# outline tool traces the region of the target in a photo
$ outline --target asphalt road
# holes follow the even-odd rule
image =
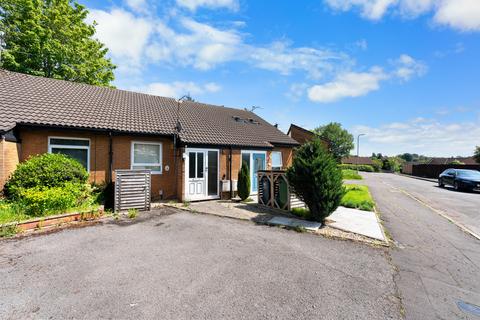
[[[407,319],[479,319],[479,317],[460,310],[456,303],[463,301],[480,306],[480,242],[437,213],[438,209],[473,229],[478,231],[480,214],[480,193],[462,193],[436,187],[434,183],[391,174],[363,174],[366,179],[362,182],[368,185],[376,201],[384,223],[396,244],[391,253],[393,264],[399,269],[395,281],[400,291]]]
[[[0,241],[0,319],[99,319],[103,318],[128,319],[398,319],[402,317],[393,279],[394,272],[387,250],[353,242],[327,239],[319,236],[252,224],[248,222],[162,209],[148,214],[142,214],[133,222],[116,222],[21,239]]]

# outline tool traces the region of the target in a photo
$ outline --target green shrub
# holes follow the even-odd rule
[[[38,216],[56,213],[62,213],[69,209],[79,206],[90,200],[89,195],[89,191],[87,185],[83,185],[76,183],[71,183],[67,182],[63,186],[47,188],[37,187],[26,189],[22,189],[18,201],[21,205],[25,214],[32,216]]]
[[[297,149],[292,165],[287,171],[287,177],[293,190],[302,201],[308,206],[312,220],[322,222],[339,206],[341,199],[344,194],[344,190],[341,171],[338,167],[336,160],[324,148],[322,143],[318,138],[303,145]]]
[[[249,168],[247,162],[243,161],[242,166],[238,174],[238,185],[237,183],[238,195],[242,201],[246,200],[250,195],[250,177]]]
[[[342,176],[344,180],[362,180],[362,178],[355,170],[345,169],[343,170],[342,171]]]
[[[357,165],[359,166],[352,164],[340,164],[339,167],[344,170],[354,170],[356,171],[358,167],[358,171],[369,172],[374,172],[374,167],[370,165]]]
[[[6,196],[11,199],[18,198],[22,190],[33,188],[45,188],[60,187],[69,182],[77,184],[85,184],[88,179],[88,173],[82,165],[76,160],[61,154],[47,154],[30,157],[28,160],[18,165],[13,174],[5,185],[4,191]]]
[[[380,172],[383,166],[383,161],[380,159],[372,159],[373,165],[372,165],[375,172]]]

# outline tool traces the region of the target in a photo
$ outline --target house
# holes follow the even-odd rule
[[[49,152],[66,154],[80,161],[90,173],[90,181],[99,184],[114,181],[116,169],[150,169],[152,173],[152,197],[165,199],[202,200],[231,196],[243,160],[249,164],[253,194],[257,190],[256,172],[261,169],[284,168],[291,164],[293,148],[300,144],[252,112],[189,101],[179,102],[174,99],[145,94],[33,76],[0,70],[0,190],[18,163],[33,155]]]
[[[342,164],[364,165],[375,165],[370,157],[364,157],[358,156],[360,157],[354,156],[350,156],[342,159]]]
[[[316,136],[316,134],[309,130],[303,128],[294,124],[291,124],[287,134],[289,136],[298,142],[298,143],[303,144],[309,141],[314,139]]]
[[[287,133],[288,137],[289,136],[300,144],[302,145],[316,138],[319,138],[327,149],[329,148],[329,141],[323,138],[311,131],[294,124],[291,124]]]
[[[452,157],[448,158],[444,157],[435,157],[430,159],[430,161],[426,164],[439,165],[443,165],[450,164],[453,162],[458,162],[467,165],[476,165],[477,163],[473,157]]]

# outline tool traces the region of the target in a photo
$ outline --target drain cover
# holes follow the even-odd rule
[[[458,308],[463,311],[477,316],[480,316],[480,307],[476,305],[471,304],[464,301],[459,300],[457,303]]]

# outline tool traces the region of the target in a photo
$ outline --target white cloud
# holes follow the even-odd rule
[[[127,6],[128,6],[136,12],[145,13],[149,12],[148,11],[148,4],[146,0],[126,0],[126,2]]]
[[[98,24],[96,28],[96,36],[101,42],[105,44],[118,66],[120,71],[123,69],[138,68],[141,63],[143,53],[147,44],[152,31],[152,24],[149,20],[140,17],[136,17],[131,13],[121,9],[114,9],[109,12],[98,10],[91,10],[88,18],[91,22],[96,21]],[[118,63],[119,60],[123,63]]]
[[[347,11],[355,9],[360,10],[360,14],[364,17],[371,20],[379,20],[389,12],[403,16],[405,18],[414,18],[424,14],[433,14],[433,20],[436,24],[450,27],[462,31],[480,31],[480,1],[476,0],[325,0],[325,3],[335,10],[342,11]]]
[[[427,66],[423,62],[415,60],[410,56],[406,54],[402,54],[397,60],[392,63],[396,66],[396,70],[394,71],[394,75],[404,81],[408,81],[415,76],[421,76],[425,74],[427,70]]]
[[[474,148],[478,143],[478,138],[480,135],[480,120],[476,122],[475,121],[455,123],[444,123],[434,119],[426,119],[422,118],[422,122],[417,119],[382,125],[378,127],[365,126],[361,125],[353,127],[353,133],[365,133],[364,142],[362,144],[362,153],[367,155],[376,152],[392,155],[408,152],[422,154],[430,156],[471,156]],[[464,132],[469,132],[468,136]]]
[[[214,93],[220,91],[221,87],[217,84],[212,82],[201,85],[193,82],[183,82],[177,81],[172,83],[156,82],[140,87],[135,87],[129,88],[133,91],[137,91],[155,95],[176,98],[178,98],[184,95],[188,94],[195,98],[195,96],[202,95],[206,93]]]
[[[356,97],[363,96],[369,93],[369,92],[378,90],[380,86],[380,82],[388,77],[380,67],[373,67],[370,71],[357,73],[355,72],[349,72],[338,75],[334,81],[326,83],[322,85],[315,85],[308,90],[309,99],[315,102],[326,103],[334,102],[346,97]]]
[[[299,101],[300,99],[305,93],[308,87],[308,84],[304,83],[295,83],[291,85],[289,89],[284,95],[293,101]]]
[[[353,64],[353,60],[346,54],[330,49],[307,47],[295,47],[288,40],[277,41],[262,45],[255,45],[247,43],[249,35],[238,31],[243,26],[236,23],[221,27],[197,21],[192,18],[183,16],[176,12],[163,19],[153,17],[142,12],[147,10],[148,3],[144,0],[125,0],[127,5],[135,11],[116,8],[109,11],[97,10],[92,10],[89,19],[98,23],[96,37],[109,48],[113,60],[119,67],[119,71],[139,72],[148,64],[162,64],[177,67],[192,67],[199,70],[209,70],[230,62],[241,62],[256,68],[272,71],[285,75],[289,75],[295,72],[305,72],[310,78],[318,79],[330,74],[334,74],[341,70],[348,70]],[[200,2],[196,2],[213,5],[213,2]],[[359,45],[364,47],[367,43],[363,42]]]
[[[355,7],[359,7],[361,11],[361,15],[369,19],[374,20],[380,19],[387,12],[388,8],[397,2],[397,0],[326,0],[326,3],[336,10],[346,11],[350,10]]]
[[[465,31],[480,31],[480,1],[476,0],[449,0],[443,2],[438,8],[434,17],[434,21],[442,25],[447,25],[453,28]]]
[[[213,9],[220,8],[226,8],[230,10],[234,11],[238,10],[239,6],[238,0],[176,0],[177,4],[190,10],[193,11],[197,10],[200,7],[204,7]]]
[[[364,96],[371,92],[379,89],[382,81],[390,79],[399,79],[405,82],[410,80],[415,76],[421,76],[425,74],[427,70],[427,66],[423,63],[406,54],[402,54],[399,58],[393,61],[394,70],[388,72],[376,65],[366,72],[350,72],[339,73],[334,80],[326,83],[312,86],[308,91],[308,96],[311,101],[322,103],[328,103],[335,102],[344,98],[351,98]]]

